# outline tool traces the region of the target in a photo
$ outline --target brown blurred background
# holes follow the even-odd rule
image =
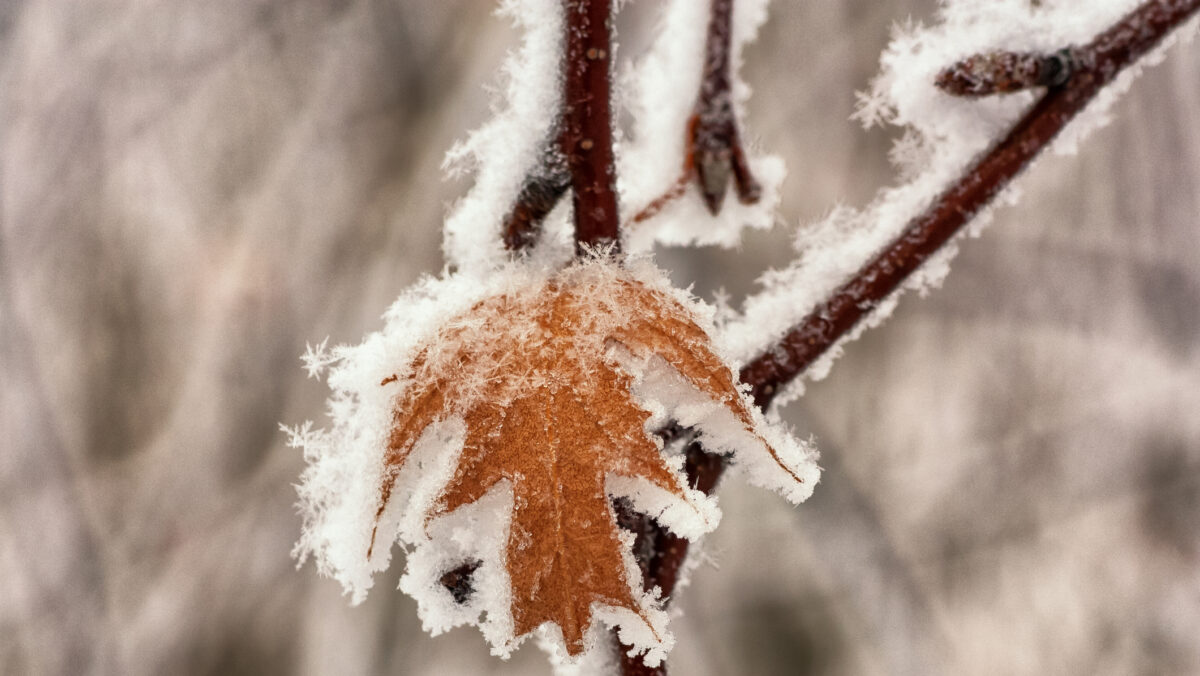
[[[440,224],[447,205],[470,184],[442,179],[438,164],[451,143],[487,118],[487,85],[516,36],[480,0],[0,0],[0,674],[548,674],[545,657],[530,643],[507,663],[491,657],[474,628],[432,639],[421,632],[413,601],[394,591],[400,565],[381,576],[367,603],[351,609],[336,584],[288,557],[299,528],[294,489],[303,461],[275,425],[321,418],[325,386],[305,379],[297,358],[308,340],[357,341],[407,283],[441,267]],[[802,433],[816,434],[827,472],[813,499],[800,507],[730,481],[720,493],[726,516],[679,607],[673,674],[1183,674],[1200,672],[1200,64],[1200,44],[1175,49],[1116,107],[1116,123],[1089,139],[1079,157],[1048,159],[1023,181],[1026,197],[962,252],[945,287],[927,299],[905,298],[892,321],[851,346],[832,374],[786,411]],[[894,131],[864,131],[850,121],[855,91],[866,87],[893,21],[931,16],[933,0],[777,2],[744,73],[754,87],[749,134],[789,160],[783,228],[750,236],[742,251],[664,251],[660,260],[704,295],[722,285],[740,297],[765,266],[785,264],[790,231],[840,201],[859,206],[892,178],[886,156]],[[622,55],[637,53],[637,23],[657,2],[642,0],[627,7]]]

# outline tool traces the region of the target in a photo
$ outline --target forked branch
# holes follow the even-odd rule
[[[704,70],[695,111],[689,129],[689,161],[693,165],[703,198],[710,212],[715,215],[720,211],[731,173],[740,200],[745,203],[758,202],[762,189],[752,175],[741,142],[733,102],[731,70],[732,66],[733,0],[712,0],[705,50]]]
[[[704,49],[703,69],[695,106],[687,126],[685,155],[681,174],[669,189],[640,210],[632,219],[635,223],[646,221],[660,213],[668,204],[684,195],[688,184],[695,180],[708,211],[715,216],[720,212],[731,176],[739,199],[743,204],[755,204],[761,198],[762,188],[752,174],[742,143],[733,99],[732,62],[733,9],[735,0],[711,0],[710,13]]]
[[[1085,46],[1071,49],[1070,75],[1060,84],[1052,87],[1005,136],[905,228],[902,234],[774,345],[768,347],[741,369],[741,380],[750,386],[757,405],[767,408],[781,386],[802,375],[822,355],[846,335],[883,300],[896,291],[919,266],[959,232],[1057,137],[1058,133],[1115,77],[1160,42],[1164,37],[1200,10],[1200,0],[1149,0]],[[688,542],[671,534],[646,517],[637,517],[643,521],[631,525],[638,538],[638,553],[647,589],[658,585],[668,597],[675,586],[677,573],[687,553]],[[724,470],[722,458],[706,453],[694,442],[687,445],[687,468],[689,483],[710,492]],[[665,666],[653,669],[623,654],[621,663],[623,675],[666,674]],[[668,430],[667,437],[677,437],[680,431]]]
[[[1072,49],[1072,72],[1063,85],[1050,88],[1012,130],[936,200],[924,213],[913,219],[896,240],[863,267],[837,291],[784,336],[741,369],[741,380],[751,386],[756,403],[765,408],[781,386],[801,375],[812,363],[844,336],[879,303],[898,289],[912,272],[952,238],[1050,144],[1062,129],[1114,78],[1200,9],[1200,0],[1149,0],[1083,47]]]

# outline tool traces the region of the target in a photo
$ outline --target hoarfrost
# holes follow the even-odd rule
[[[884,248],[985,150],[1013,125],[1034,99],[1032,92],[976,99],[952,97],[934,86],[937,72],[972,54],[999,51],[1051,53],[1070,45],[1083,45],[1138,5],[1137,0],[1097,0],[1085,3],[1063,0],[1030,3],[1026,0],[948,0],[940,7],[939,22],[930,28],[909,21],[895,27],[890,45],[881,56],[881,71],[867,92],[860,94],[856,118],[866,126],[886,123],[906,128],[891,154],[905,183],[882,190],[870,204],[860,210],[838,206],[821,221],[799,229],[795,241],[798,257],[788,268],[768,272],[759,280],[763,290],[746,300],[742,317],[727,324],[721,336],[731,354],[743,363],[759,355],[764,346],[775,343],[851,277],[864,264]],[[1049,150],[1057,154],[1074,154],[1081,138],[1107,123],[1111,106],[1147,64],[1156,63],[1180,35],[1194,35],[1197,23],[1194,19],[1133,66],[1124,70],[1055,140]],[[903,290],[925,291],[940,284],[958,247],[952,241],[924,263],[906,282],[809,368],[803,376],[817,380],[825,376],[846,342],[888,318]],[[1016,201],[1019,188],[1008,187],[968,225],[964,233],[976,237],[992,217],[993,208]],[[797,378],[774,400],[777,406],[803,393],[803,380]]]
[[[557,275],[576,275],[603,291],[605,281],[622,275],[676,298],[711,335],[717,311],[671,285],[649,259],[628,258],[622,268],[596,257],[562,268],[571,251],[565,207],[554,210],[538,247],[515,262],[503,248],[499,228],[526,179],[539,171],[556,125],[562,26],[561,4],[555,0],[504,0],[500,9],[525,32],[521,47],[505,64],[504,96],[493,119],[448,153],[446,168],[475,175],[475,185],[447,217],[444,246],[448,263],[459,271],[426,278],[398,298],[385,315],[385,327],[354,346],[309,345],[303,359],[310,377],[328,376],[330,429],[314,429],[311,422],[285,430],[309,463],[298,489],[305,527],[294,552],[301,563],[311,555],[321,573],[336,578],[355,603],[363,601],[376,573],[389,566],[392,542],[400,542],[408,556],[400,588],[417,599],[423,624],[433,634],[464,624],[478,625],[496,654],[506,655],[525,638],[514,634],[511,585],[505,563],[515,493],[505,481],[473,503],[426,521],[439,494],[455,470],[466,432],[462,417],[447,416],[425,429],[395,479],[390,502],[378,521],[379,547],[370,549],[397,389],[379,386],[411,366],[420,350],[443,337],[441,329],[471,321],[468,310],[489,296],[530,294]],[[720,308],[720,356],[727,365],[745,362],[796,324],[888,243],[1029,106],[1033,93],[969,101],[944,95],[933,86],[936,72],[970,54],[990,50],[1051,51],[1086,41],[1134,6],[1136,0],[1099,0],[1086,4],[1047,0],[1034,7],[1028,0],[952,0],[943,4],[938,26],[899,26],[882,58],[882,70],[860,102],[858,117],[864,124],[893,124],[907,128],[891,154],[906,183],[883,191],[861,211],[841,206],[796,236],[797,262],[763,277],[763,291],[748,300],[740,317]],[[702,77],[709,4],[692,0],[667,0],[655,44],[616,90],[635,120],[632,135],[617,146],[622,221],[671,189],[683,167],[687,126]],[[697,428],[707,449],[732,454],[735,472],[796,502],[806,499],[818,477],[813,448],[749,404],[755,429],[777,450],[779,463],[724,406],[695,389],[660,357],[637,357],[614,347],[607,356],[634,378],[634,399],[651,414],[646,433],[671,420]],[[719,218],[709,215],[694,187],[655,216],[624,231],[627,249],[638,253],[657,243],[734,245],[743,226],[770,227],[785,170],[777,157],[750,158],[764,197],[753,207],[727,200]],[[644,594],[627,532],[623,560],[640,612],[597,606],[583,659],[568,659],[561,630],[547,622],[538,639],[566,670],[614,660],[603,624],[618,627],[621,638],[655,664],[674,643],[656,589]],[[685,537],[696,539],[715,528],[720,515],[716,500],[691,489],[685,500],[635,479],[611,475],[603,488],[610,497],[622,497]],[[732,45],[735,108],[739,114],[750,89],[736,77],[742,47],[753,38],[766,13],[767,0],[744,0],[735,4]],[[1124,72],[1054,143],[1054,152],[1071,152],[1083,134],[1105,123],[1108,108],[1138,70]],[[927,262],[904,286],[925,290],[941,281],[956,250],[952,243]],[[482,562],[472,575],[473,594],[463,602],[438,584],[441,574],[468,561]],[[874,309],[847,340],[884,319],[897,302],[897,293]],[[840,342],[805,374],[821,378],[841,348]],[[598,295],[595,306],[610,311],[621,302]],[[990,216],[986,209],[968,229],[976,234]],[[473,377],[484,378],[495,369],[472,368]],[[1016,197],[1010,189],[998,201]]]
[[[485,298],[540,293],[551,279],[569,278],[595,300],[596,322],[616,328],[628,324],[632,310],[612,294],[619,280],[633,280],[679,301],[699,325],[711,331],[714,310],[674,286],[648,259],[631,258],[618,266],[603,253],[564,269],[523,258],[478,275],[467,271],[426,278],[402,295],[385,314],[385,326],[358,345],[310,349],[305,364],[328,366],[330,429],[314,430],[311,422],[288,430],[293,446],[302,447],[309,465],[298,488],[305,527],[294,554],[303,562],[311,554],[320,572],[338,580],[355,603],[363,601],[376,573],[389,566],[391,541],[398,541],[408,554],[400,589],[416,598],[424,627],[435,634],[463,624],[478,625],[495,654],[506,656],[526,637],[514,636],[511,588],[505,563],[514,499],[510,484],[504,481],[475,503],[427,520],[440,493],[454,473],[467,431],[462,417],[451,415],[425,429],[396,477],[389,504],[378,520],[377,546],[369,550],[385,471],[384,462],[397,394],[429,368],[448,368],[434,357],[413,369],[418,354],[455,353],[458,345],[422,352],[448,334],[472,336],[491,329],[481,325],[464,332],[446,332],[446,327],[472,327],[475,320],[469,310]],[[669,419],[697,428],[709,449],[733,454],[734,464],[753,483],[777,490],[793,502],[805,499],[819,478],[813,449],[776,423],[768,423],[743,392],[757,432],[772,444],[786,472],[774,461],[765,445],[742,425],[723,403],[710,400],[659,357],[639,357],[610,345],[607,358],[633,377],[633,399],[652,415],[645,425],[647,436]],[[674,642],[656,592],[643,593],[640,571],[632,555],[632,534],[623,533],[626,577],[641,613],[598,605],[583,662],[597,659],[595,651],[608,644],[603,625],[612,626],[651,663],[661,660]],[[680,535],[696,539],[716,527],[720,514],[715,499],[688,488],[685,501],[642,480],[612,474],[604,484],[607,495],[624,498]],[[461,603],[437,582],[441,575],[467,561],[482,561],[472,577],[473,594]],[[455,370],[456,377],[483,381],[502,371],[505,354],[462,347],[475,358],[470,367]],[[558,627],[543,624],[540,639],[556,661],[570,663]],[[682,455],[670,458],[682,483]],[[804,479],[797,485],[788,472]]]
[[[552,143],[561,94],[559,83],[559,62],[562,51],[562,26],[561,3],[557,0],[503,0],[498,12],[510,18],[523,33],[522,45],[505,62],[502,72],[503,99],[495,104],[496,116],[448,152],[443,167],[452,174],[473,173],[475,181],[468,194],[456,204],[446,221],[443,247],[448,263],[461,268],[497,265],[507,257],[500,235],[502,223],[518,194],[526,177],[540,172],[545,148]],[[561,226],[566,217],[563,208],[551,215]]]
[[[748,206],[735,199],[726,199],[719,215],[713,217],[705,206],[694,181],[689,181],[683,198],[672,200],[656,215],[640,223],[630,222],[634,215],[671,190],[681,173],[685,159],[687,123],[694,110],[704,69],[705,47],[711,3],[695,0],[668,0],[664,5],[651,48],[624,77],[621,90],[629,93],[625,104],[634,119],[630,140],[621,146],[618,158],[618,175],[624,233],[629,250],[644,251],[656,243],[736,246],[743,227],[768,228],[774,225],[781,187],[786,171],[781,157],[749,154],[750,169],[763,188],[759,202]],[[739,119],[751,88],[739,76],[743,48],[754,39],[767,14],[768,0],[739,0],[734,3],[731,42],[731,68],[733,104]]]

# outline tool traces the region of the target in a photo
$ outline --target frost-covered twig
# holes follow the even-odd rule
[[[786,173],[782,158],[758,152],[744,144],[741,121],[751,89],[739,76],[743,52],[766,20],[768,0],[661,0],[654,41],[625,74],[621,85],[623,109],[629,113],[631,125],[619,148],[619,183],[624,213],[623,245],[632,252],[650,251],[655,244],[737,246],[745,228],[766,229],[775,224],[781,186]],[[696,168],[698,158],[694,141],[701,111],[708,118],[704,135],[714,158],[727,157],[726,165],[710,161],[709,182],[723,193],[735,168],[732,164],[736,149],[744,187],[737,200],[720,200],[715,188],[706,192]],[[709,196],[722,203],[719,215],[711,210]]]
[[[854,329],[876,306],[900,288],[904,281],[988,205],[1114,77],[1158,44],[1170,32],[1200,10],[1200,0],[1149,0],[1083,47],[1073,49],[1071,76],[1060,86],[1051,88],[1008,134],[947,189],[890,244],[782,338],[741,368],[742,381],[751,387],[756,403],[767,408],[781,387],[804,373],[814,362]],[[637,534],[636,548],[647,588],[658,585],[666,598],[672,593],[689,544],[643,516],[626,525]],[[707,492],[713,490],[726,464],[693,441],[686,449],[688,483]],[[622,657],[623,675],[666,674],[665,666],[649,669],[639,659]],[[677,437],[682,431],[674,429],[664,432],[668,438]]]
[[[762,185],[755,179],[742,144],[734,102],[732,69],[733,51],[733,16],[734,0],[712,0],[703,55],[703,71],[693,113],[688,121],[686,131],[687,147],[681,174],[678,180],[634,216],[633,223],[640,223],[656,216],[671,202],[683,196],[690,181],[696,180],[705,205],[714,217],[720,213],[731,174],[740,201],[744,204],[755,204],[762,198]]]
[[[1074,62],[1073,50],[1065,49],[1052,54],[1027,53],[1003,51],[973,55],[940,72],[935,83],[943,91],[953,95],[968,97],[978,97],[1021,91],[1037,87],[1057,87],[1065,83],[1070,77]]]
[[[1086,45],[1074,50],[1074,69],[1066,83],[1050,90],[1015,126],[1011,131],[919,216],[911,221],[899,237],[773,345],[769,346],[741,369],[742,381],[751,386],[755,400],[763,407],[769,405],[780,387],[799,376],[892,293],[937,250],[950,240],[1024,169],[1092,99],[1124,69],[1155,46],[1160,40],[1200,9],[1200,0],[1149,0]]]
[[[576,249],[581,253],[586,246],[617,245],[619,218],[617,207],[615,164],[613,146],[610,73],[612,10],[612,0],[564,0],[565,33],[563,117],[560,144],[571,179],[574,209]]]
[[[715,215],[721,210],[731,171],[739,198],[745,204],[759,201],[762,189],[753,176],[741,144],[733,102],[731,68],[734,0],[713,0],[706,41],[704,71],[693,120],[689,130],[690,156],[706,206]]]
[[[556,160],[560,159],[556,148],[546,151],[547,160],[537,173],[527,177],[512,209],[504,220],[502,235],[506,248],[513,251],[520,251],[533,245],[537,239],[542,223],[569,188],[570,178]]]

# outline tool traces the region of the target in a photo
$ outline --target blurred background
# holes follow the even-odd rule
[[[432,638],[421,632],[414,602],[394,590],[400,565],[382,575],[366,604],[352,609],[335,584],[289,558],[300,525],[293,486],[304,464],[276,426],[321,417],[326,386],[304,378],[298,358],[307,341],[352,342],[379,325],[381,311],[416,276],[441,269],[440,220],[470,183],[443,179],[438,166],[449,145],[488,117],[488,85],[516,36],[488,2],[380,0],[0,0],[0,674],[547,674],[550,667],[531,642],[506,663],[492,657],[474,628]],[[731,481],[719,491],[725,518],[678,606],[672,674],[1178,674],[1200,672],[1200,98],[1200,44],[1174,48],[1116,107],[1116,122],[1089,139],[1078,157],[1048,159],[1024,179],[1025,198],[966,245],[944,287],[926,299],[906,297],[892,320],[850,347],[831,374],[785,411],[802,433],[816,435],[826,473],[812,500],[800,507]],[[748,135],[787,158],[790,171],[779,229],[749,236],[741,251],[662,251],[660,261],[704,296],[722,285],[739,298],[765,266],[785,264],[792,230],[841,202],[860,206],[893,177],[886,158],[894,131],[864,131],[848,119],[895,21],[931,17],[934,0],[777,2],[744,71],[754,89]],[[634,55],[656,0],[640,0],[625,9],[622,56]]]

